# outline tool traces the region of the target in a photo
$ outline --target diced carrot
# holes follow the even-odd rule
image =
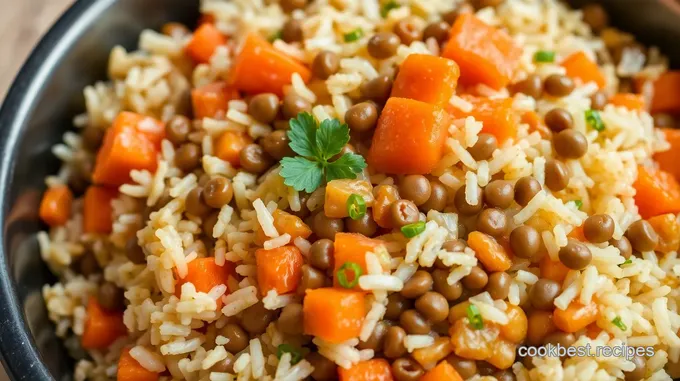
[[[680,112],[680,71],[669,71],[662,74],[654,83],[654,90],[650,109],[652,113],[664,112],[669,113],[676,113]]]
[[[368,156],[368,162],[376,172],[383,172],[397,174],[426,174],[432,171],[443,155],[444,144],[447,137],[450,117],[444,110],[437,106],[409,99],[391,97],[387,102],[381,114],[377,125]]]
[[[541,260],[539,265],[541,277],[549,279],[560,283],[564,281],[570,269],[563,264],[559,261],[552,261],[548,255],[545,255]]]
[[[53,187],[47,189],[43,195],[39,210],[39,215],[42,221],[51,227],[64,225],[68,220],[70,216],[73,199],[73,195],[68,186],[61,185]]]
[[[102,146],[97,155],[93,175],[93,179],[96,184],[118,186],[130,181],[130,170],[147,170],[153,173],[157,166],[157,155],[159,151],[161,142],[164,137],[164,125],[155,119],[138,114],[127,112],[121,112],[113,122],[112,126],[107,131]]]
[[[585,237],[583,230],[583,226],[576,226],[568,235],[569,238],[573,238],[577,240],[582,242],[586,242],[587,240]]]
[[[259,249],[256,252],[257,276],[259,288],[262,295],[266,295],[270,290],[274,290],[280,295],[295,291],[300,281],[302,274],[302,267],[304,260],[300,250],[295,246],[283,246],[271,250]]]
[[[393,381],[394,379],[391,372],[391,368],[388,362],[384,359],[376,359],[378,358],[360,362],[347,369],[340,367],[338,369],[339,381]]]
[[[224,82],[216,82],[197,88],[191,90],[191,96],[194,115],[195,119],[201,119],[205,117],[214,117],[219,113],[226,113],[229,101],[239,98],[239,92],[230,87]]]
[[[599,335],[602,331],[602,330],[596,323],[592,323],[586,327],[586,336],[587,336],[591,339],[595,340]]]
[[[127,329],[123,322],[123,311],[108,311],[101,306],[94,297],[90,297],[86,309],[86,317],[81,343],[82,347],[86,349],[102,349],[106,348],[110,345],[118,338],[127,334]]]
[[[191,261],[187,264],[187,275],[183,278],[177,276],[178,280],[175,289],[175,295],[180,298],[182,286],[186,283],[192,283],[198,292],[208,293],[214,287],[220,285],[227,285],[229,276],[234,274],[234,267],[232,262],[227,261],[221,266],[215,263],[215,257],[207,257],[205,258],[198,258]],[[218,309],[221,308],[222,302],[221,297],[217,302]],[[230,292],[227,290],[226,295]]]
[[[377,225],[383,228],[392,228],[393,223],[389,211],[390,205],[395,201],[400,199],[397,188],[395,186],[385,185],[380,185],[375,188],[375,199],[372,211],[373,218]]]
[[[288,233],[291,237],[291,242],[298,237],[307,238],[311,235],[312,231],[309,226],[305,224],[301,218],[286,212],[279,209],[276,209],[272,214],[274,221],[274,225],[278,232],[282,234]]]
[[[527,339],[529,344],[536,345],[543,343],[544,338],[551,333],[555,332],[556,328],[553,321],[553,311],[548,311],[534,310],[529,313],[528,320],[528,325],[532,327],[532,329],[527,331]]]
[[[92,185],[87,189],[84,196],[83,213],[83,230],[85,233],[104,234],[109,234],[112,230],[112,215],[113,211],[111,203],[118,195],[117,189],[113,188]]]
[[[501,370],[507,369],[511,367],[515,360],[516,349],[517,345],[506,340],[498,339],[492,343],[491,348],[491,355],[485,360],[490,364]]]
[[[489,235],[477,231],[473,231],[468,236],[468,245],[476,252],[476,256],[484,267],[486,269],[493,272],[498,271],[505,271],[511,267],[512,261],[502,246]]]
[[[217,48],[222,45],[225,45],[227,41],[226,37],[217,29],[213,23],[202,23],[195,31],[191,39],[186,46],[185,51],[196,63],[208,63]]]
[[[513,77],[523,50],[516,45],[508,34],[503,31],[488,25],[471,13],[464,13],[457,18],[450,32],[450,39],[442,52],[442,56],[453,60],[459,65],[461,74],[460,81],[467,85],[482,83],[496,89],[504,88]]]
[[[643,111],[646,107],[645,102],[642,96],[637,94],[627,93],[618,93],[609,98],[609,103],[616,106],[624,107],[632,111]]]
[[[373,206],[374,198],[372,191],[372,186],[369,181],[354,179],[337,179],[329,182],[326,186],[324,209],[324,214],[330,218],[343,218],[349,216],[347,202],[352,193],[362,197],[367,207]]]
[[[521,123],[528,124],[529,126],[529,134],[536,131],[545,139],[549,139],[552,135],[551,131],[545,124],[540,116],[534,111],[527,111],[522,114],[521,119]]]
[[[494,135],[500,144],[504,143],[507,139],[516,139],[519,123],[519,117],[513,108],[513,102],[512,98],[499,99],[483,98],[468,96],[463,96],[464,99],[472,104],[472,110],[468,113],[462,111],[450,104],[447,110],[455,119],[461,119],[471,115],[478,121],[483,123],[482,132]]]
[[[603,88],[606,84],[606,79],[595,62],[588,57],[583,51],[579,51],[568,56],[560,65],[565,68],[567,76],[575,79],[579,79],[584,83],[595,82],[599,88]]]
[[[450,312],[448,318],[449,322],[453,323],[457,320],[467,317],[467,310],[471,303],[468,301],[465,301],[458,303],[451,307]]]
[[[680,181],[680,158],[680,130],[671,128],[659,128],[664,134],[666,139],[670,145],[670,149],[666,151],[657,153],[654,156],[654,160],[659,164],[659,168],[673,175],[676,179]]]
[[[463,381],[463,379],[451,364],[446,361],[442,361],[434,368],[429,370],[419,381]]]
[[[242,50],[234,60],[230,74],[230,83],[239,90],[252,94],[271,92],[282,96],[284,86],[291,84],[292,75],[297,72],[305,83],[310,81],[311,73],[309,69],[289,56],[275,49],[271,44],[255,33],[250,33],[246,38]]]
[[[215,146],[215,153],[217,157],[228,162],[235,167],[240,167],[240,151],[248,145],[253,143],[252,139],[247,134],[231,131],[225,131],[217,140]]]
[[[680,212],[680,185],[676,179],[670,174],[662,170],[655,170],[640,165],[638,168],[638,177],[634,185],[636,192],[634,199],[640,214],[643,218],[647,218],[666,213],[676,213]]]
[[[365,237],[364,235],[356,233],[337,233],[335,237],[334,248],[334,270],[333,274],[334,282],[334,286],[339,287],[337,276],[337,272],[344,263],[351,262],[358,264],[362,271],[362,275],[367,273],[365,256],[367,252],[375,252],[378,247],[384,244],[382,241]],[[354,278],[352,272],[347,272],[347,278],[349,282],[353,282]],[[359,290],[358,284],[355,289]]]
[[[504,338],[513,343],[520,343],[525,339],[528,329],[528,320],[524,310],[520,307],[512,305],[508,305],[506,313],[510,321],[507,324],[500,326],[500,335]]]
[[[587,305],[582,305],[581,303],[574,301],[565,310],[555,309],[553,316],[553,321],[556,327],[565,332],[572,333],[579,331],[597,320],[598,314],[598,308],[596,303],[592,302]]]
[[[159,374],[148,370],[140,365],[129,353],[130,349],[125,347],[121,353],[118,363],[116,381],[157,381],[159,378]]]
[[[216,20],[214,16],[210,14],[203,14],[199,17],[198,24],[199,26],[204,24],[209,23],[214,24]]]
[[[647,220],[652,226],[659,237],[659,242],[655,250],[662,253],[668,253],[680,249],[680,224],[675,215],[670,213],[652,217]]]
[[[316,336],[328,342],[335,343],[340,343],[359,336],[365,315],[365,296],[363,292],[334,288],[306,289],[306,295],[303,301],[303,325],[305,334]]]
[[[447,357],[453,350],[453,348],[449,337],[442,336],[437,338],[436,337],[434,344],[426,347],[415,349],[412,354],[412,356],[423,368],[428,369],[432,368],[440,361]]]
[[[448,104],[455,91],[460,74],[460,70],[455,62],[449,59],[431,55],[419,54],[410,54],[401,65],[397,76],[394,82],[391,95],[393,97],[408,98],[431,104],[440,105]]]

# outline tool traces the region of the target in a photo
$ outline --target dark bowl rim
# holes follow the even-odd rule
[[[42,90],[42,84],[58,60],[62,58],[84,29],[96,15],[95,9],[109,5],[116,0],[76,0],[58,19],[48,30],[26,59],[11,85],[0,108],[0,204],[2,208],[0,219],[2,245],[0,245],[0,358],[10,379],[15,380],[34,380],[38,381],[54,379],[41,357],[24,316],[11,272],[6,243],[7,216],[9,212],[11,180],[14,174],[17,147],[22,129],[35,107],[35,101]]]

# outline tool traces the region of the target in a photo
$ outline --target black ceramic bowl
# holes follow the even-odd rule
[[[158,28],[167,21],[179,21],[191,26],[198,17],[198,0],[79,0],[58,21],[35,49],[18,75],[0,111],[0,220],[2,245],[0,251],[0,351],[5,368],[13,380],[71,380],[72,365],[62,345],[54,334],[54,326],[48,321],[41,293],[42,285],[55,281],[41,260],[35,235],[40,228],[37,212],[45,176],[58,170],[58,161],[50,154],[50,147],[60,141],[63,132],[71,127],[72,118],[84,110],[83,87],[106,77],[106,65],[110,49],[118,44],[133,49],[143,28]],[[615,24],[639,35],[644,42],[660,45],[675,63],[680,62],[680,49],[673,45],[680,35],[680,18],[667,6],[661,6],[674,0],[600,0],[611,10]],[[580,6],[588,0],[572,0]]]

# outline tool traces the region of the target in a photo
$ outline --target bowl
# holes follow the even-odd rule
[[[54,25],[34,50],[19,73],[0,110],[0,220],[2,244],[0,250],[0,353],[7,372],[13,380],[68,380],[72,378],[73,363],[54,332],[55,326],[48,320],[41,292],[43,285],[56,281],[41,260],[35,234],[41,227],[38,218],[38,207],[45,176],[58,170],[58,163],[49,150],[72,125],[72,118],[84,110],[83,87],[106,77],[106,65],[110,49],[119,44],[131,49],[135,47],[140,32],[145,28],[159,28],[164,22],[177,21],[192,25],[198,18],[198,0],[78,0]],[[639,35],[643,42],[659,45],[677,66],[680,61],[680,51],[674,44],[680,37],[680,7],[672,0],[601,0],[612,14],[612,19],[617,26]],[[576,7],[585,4],[586,0],[572,0]]]

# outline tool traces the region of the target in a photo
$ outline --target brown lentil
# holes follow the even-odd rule
[[[168,122],[165,127],[165,138],[175,145],[179,145],[183,143],[187,140],[188,135],[191,131],[191,121],[186,117],[182,115],[174,115]]]
[[[454,240],[450,240],[445,242],[442,246],[443,249],[450,252],[462,252],[467,246],[466,242],[464,240],[460,239],[456,239]]]
[[[100,305],[105,309],[111,311],[122,311],[125,307],[125,302],[124,291],[113,283],[109,281],[105,282],[99,287],[97,299]]]
[[[542,242],[542,238],[536,229],[529,225],[522,225],[514,228],[509,237],[510,247],[515,255],[521,258],[531,259],[536,257],[540,251]]]
[[[399,184],[399,194],[404,198],[412,201],[415,205],[420,206],[426,203],[432,193],[432,188],[430,182],[425,176],[419,175],[406,175]]]
[[[431,194],[427,201],[424,204],[420,205],[421,210],[427,213],[431,210],[439,211],[443,211],[446,206],[447,202],[447,191],[443,184],[438,181],[431,181],[430,184],[431,190]]]
[[[326,217],[323,210],[314,215],[312,223],[312,230],[317,236],[321,238],[334,239],[336,233],[343,232],[344,230],[344,224],[343,219],[339,219],[331,218]]]
[[[448,301],[452,301],[456,300],[461,296],[462,292],[462,286],[460,282],[456,282],[452,285],[449,285],[447,279],[449,275],[450,271],[445,270],[441,269],[437,269],[432,272],[433,286],[433,290],[437,292],[443,296]]]
[[[555,308],[554,303],[554,299],[561,293],[561,285],[557,282],[551,279],[541,278],[531,287],[530,296],[531,303],[534,308],[541,310],[551,310]]]
[[[606,94],[601,91],[596,91],[591,97],[591,109],[596,110],[600,110],[604,109],[604,108],[608,102],[608,99]]]
[[[220,211],[216,210],[208,215],[208,216],[204,218],[202,226],[203,228],[204,235],[211,239],[214,238],[213,235],[214,227],[217,222],[219,215]]]
[[[407,333],[416,335],[421,334],[429,334],[431,328],[429,323],[418,311],[414,309],[410,309],[402,313],[399,319],[400,324],[404,329]]]
[[[646,371],[646,363],[645,359],[639,356],[634,356],[631,360],[635,365],[635,369],[629,372],[625,372],[625,381],[638,381],[643,379],[647,376]]]
[[[221,336],[223,336],[229,340],[224,346],[227,351],[233,353],[237,353],[241,351],[247,347],[249,343],[249,337],[247,333],[242,329],[240,325],[233,323],[228,323],[219,331]]]
[[[396,360],[392,363],[392,373],[394,376],[395,381],[418,381],[425,373],[421,365],[420,365],[414,360],[407,357],[403,357]]]
[[[361,341],[357,347],[359,350],[366,349],[370,349],[377,353],[382,351],[384,344],[387,332],[390,327],[386,321],[379,321],[376,325],[370,337],[365,341]]]
[[[393,56],[397,52],[397,48],[401,45],[400,37],[393,33],[385,32],[378,32],[369,39],[367,46],[368,53],[374,58],[379,59],[385,59]]]
[[[289,13],[293,12],[295,10],[299,9],[303,9],[307,4],[307,0],[281,0],[280,5],[284,12]]]
[[[374,129],[377,123],[378,117],[378,111],[376,106],[371,102],[362,102],[349,108],[345,115],[345,120],[348,126],[352,131],[361,132],[369,131]]]
[[[282,28],[281,35],[282,39],[287,43],[290,43],[302,41],[304,37],[303,36],[302,23],[298,20],[294,19],[290,19],[285,22]]]
[[[553,136],[553,146],[555,150],[559,155],[568,159],[576,159],[580,158],[586,154],[588,149],[588,143],[586,137],[581,132],[570,129],[566,129]]]
[[[498,148],[498,143],[496,137],[493,135],[485,133],[479,134],[477,142],[471,147],[467,149],[473,158],[478,161],[484,160],[488,160],[492,155],[494,151]]]
[[[504,235],[507,229],[508,223],[506,214],[501,210],[494,208],[489,208],[483,210],[477,217],[477,230],[494,237],[499,237]]]
[[[517,380],[512,370],[508,369],[506,370],[500,370],[494,373],[492,377],[495,377],[497,381],[513,381]]]
[[[419,270],[407,281],[405,283],[401,291],[401,295],[407,298],[413,299],[419,297],[427,292],[432,289],[433,281],[432,276],[428,272],[423,270]]]
[[[441,322],[447,319],[449,311],[448,302],[444,296],[436,292],[428,291],[417,299],[415,303],[415,308],[426,318],[433,323]]]
[[[633,249],[640,252],[651,251],[655,249],[659,242],[659,237],[650,223],[645,220],[638,220],[631,224],[627,230],[626,235]]]
[[[186,198],[185,204],[185,208],[186,212],[195,216],[202,217],[209,213],[211,209],[204,201],[202,196],[203,192],[203,187],[197,186],[189,192]]]
[[[451,28],[451,25],[445,21],[438,21],[430,24],[424,29],[423,34],[423,41],[427,41],[428,39],[433,38],[440,44],[444,43],[448,38],[449,32]]]
[[[385,318],[391,320],[398,320],[403,312],[409,309],[413,306],[412,300],[406,298],[399,293],[393,293],[388,296],[388,303],[386,307]]]
[[[244,310],[241,316],[241,325],[249,334],[260,334],[264,332],[269,324],[276,318],[276,312],[265,308],[262,302],[258,302],[258,303]]]
[[[367,209],[366,213],[360,218],[355,220],[351,218],[346,218],[344,223],[346,228],[348,232],[361,234],[367,237],[372,237],[377,231],[378,226],[373,218],[371,210]]]
[[[588,265],[589,265],[592,259],[592,255],[587,246],[577,240],[569,239],[567,245],[559,250],[559,260],[567,267],[574,270],[579,270],[583,269]]]
[[[454,368],[463,379],[473,378],[478,373],[477,371],[476,360],[471,360],[456,356],[455,354],[450,354],[445,360],[454,367]]]
[[[607,214],[597,214],[587,218],[583,225],[583,232],[586,239],[593,243],[600,243],[609,241],[613,235],[615,227],[615,223],[612,217]]]
[[[282,310],[277,322],[278,329],[285,334],[294,335],[301,335],[303,332],[303,310],[301,304],[292,303],[285,306]]]
[[[299,113],[304,112],[311,112],[312,105],[306,100],[298,95],[294,91],[290,91],[284,96],[282,104],[283,115],[285,119],[295,118]]]
[[[624,236],[619,239],[620,240],[612,239],[609,241],[610,245],[614,246],[615,247],[619,250],[621,255],[626,259],[630,258],[630,255],[631,257],[633,251],[632,246],[628,239]]]
[[[387,332],[385,336],[384,344],[383,353],[385,357],[390,359],[397,358],[402,356],[406,353],[406,349],[403,343],[404,339],[407,335],[405,330],[399,326],[393,326],[388,328]]]
[[[549,128],[554,132],[559,132],[571,128],[573,124],[573,119],[570,113],[566,110],[562,108],[554,108],[547,113],[544,118],[545,124]]]
[[[336,53],[329,51],[320,51],[316,56],[312,64],[312,71],[315,77],[324,80],[328,79],[332,75],[338,72],[340,68],[340,59]]]
[[[233,187],[230,179],[222,177],[214,177],[205,184],[202,194],[204,202],[209,206],[218,209],[232,201],[233,195]]]
[[[456,191],[454,199],[454,203],[459,213],[463,215],[473,215],[478,213],[482,210],[483,206],[483,194],[481,189],[479,186],[475,187],[474,191],[477,192],[477,203],[473,205],[469,204],[466,199],[466,186],[462,186]]]
[[[278,114],[280,101],[278,95],[271,93],[264,93],[253,96],[249,103],[248,112],[253,118],[260,122],[267,124],[272,123],[276,118]]]
[[[514,187],[509,181],[501,180],[492,180],[484,189],[484,200],[489,206],[504,209],[510,206],[514,198]]]
[[[390,213],[392,225],[397,228],[400,228],[406,225],[412,224],[419,221],[420,214],[418,208],[413,202],[409,200],[402,199],[394,202],[390,205]]]
[[[283,130],[275,130],[267,135],[262,139],[261,144],[264,150],[268,155],[277,160],[280,160],[285,157],[290,156],[294,156],[294,152],[292,150],[289,146],[290,141],[287,135],[287,132]]]
[[[513,85],[513,89],[515,93],[522,93],[537,99],[541,97],[543,90],[543,84],[541,79],[539,75],[532,74],[522,81],[518,82]]]
[[[137,237],[133,236],[127,240],[126,245],[125,252],[126,250],[126,256],[132,263],[137,264],[146,264],[146,257],[144,252],[142,248],[138,243]]]
[[[311,266],[307,265],[303,265],[301,269],[301,276],[297,291],[299,295],[304,295],[306,290],[311,289],[317,289],[326,286],[329,281],[325,274]]]
[[[268,156],[262,147],[258,144],[249,144],[241,150],[239,155],[241,167],[245,170],[252,173],[258,174],[262,173],[271,167],[274,163],[271,157]]]
[[[494,272],[488,276],[488,282],[485,289],[490,295],[494,300],[503,300],[508,297],[509,292],[512,281],[512,277],[505,272]]]
[[[607,13],[603,7],[599,4],[592,3],[587,5],[582,8],[583,17],[583,21],[591,27],[595,33],[601,32],[604,28],[608,26],[608,17]]]
[[[361,94],[365,99],[372,100],[380,104],[384,104],[389,97],[391,93],[393,82],[391,78],[385,75],[382,75],[362,84],[361,87]]]
[[[201,161],[202,154],[201,149],[197,144],[193,143],[184,143],[177,149],[175,159],[175,165],[184,172],[188,172],[192,171],[200,165]]]
[[[311,375],[312,379],[316,381],[334,381],[338,379],[337,369],[337,365],[333,362],[317,352],[310,352],[305,359],[313,366],[314,370]]]
[[[320,239],[311,244],[310,255],[309,260],[311,265],[320,270],[325,270],[332,269],[334,265],[333,257],[334,255],[334,244],[332,240],[326,239]]]
[[[548,159],[545,165],[545,185],[553,192],[557,192],[562,190],[566,188],[568,184],[569,180],[569,170],[567,166],[561,161],[554,159]]]
[[[517,203],[522,206],[526,206],[542,189],[541,185],[534,177],[530,176],[526,176],[519,179],[516,183],[514,189],[514,198]]]
[[[667,127],[671,128],[675,127],[675,120],[673,116],[669,114],[665,113],[654,113],[656,114],[652,114],[655,128],[656,127]]]
[[[87,278],[91,275],[98,273],[101,269],[96,258],[91,250],[86,250],[84,254],[80,258],[77,262],[77,266],[78,272]],[[136,245],[136,239],[135,242]]]
[[[474,266],[469,274],[462,279],[462,283],[467,289],[474,290],[481,290],[487,285],[488,281],[488,276],[486,272],[482,268],[478,266]]]
[[[411,20],[407,19],[402,19],[393,26],[393,31],[398,37],[401,41],[402,44],[409,46],[412,42],[418,41],[422,39],[422,33]]]
[[[565,332],[557,331],[546,336],[543,343],[545,345],[561,346],[566,348],[571,346],[576,340],[574,334]]]
[[[210,369],[211,372],[228,373],[234,373],[233,366],[235,362],[235,358],[233,354],[227,352],[227,356],[223,359],[214,364]]]
[[[548,94],[555,97],[563,97],[569,95],[573,90],[575,86],[573,80],[567,76],[556,74],[548,76],[544,82],[543,87],[544,91]]]

